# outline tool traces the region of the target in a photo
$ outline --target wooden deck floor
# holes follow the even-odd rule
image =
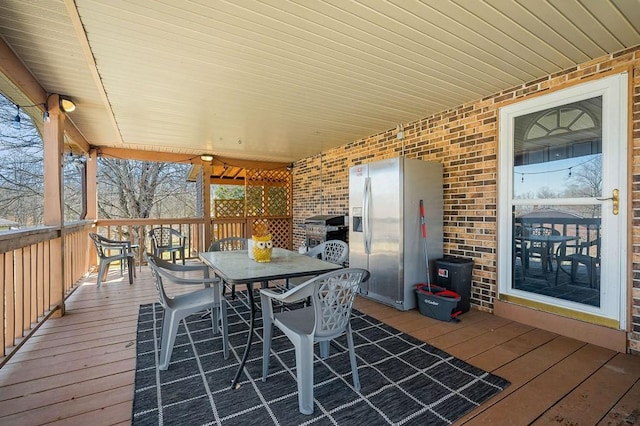
[[[502,424],[621,425],[640,424],[640,357],[622,354],[473,310],[463,315],[461,323],[444,323],[422,316],[416,311],[404,312],[364,299],[358,299],[356,308],[477,366],[506,378],[512,383],[510,387],[459,421],[458,424]],[[156,301],[156,295],[148,269],[143,267],[132,287],[113,271],[101,289],[95,287],[95,274],[73,293],[67,304],[67,316],[48,320],[0,371],[0,425],[124,425],[130,423],[135,363],[135,332],[139,305]]]

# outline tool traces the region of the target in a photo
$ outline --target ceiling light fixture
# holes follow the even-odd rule
[[[19,115],[20,106],[16,104],[17,111],[16,115],[13,119],[13,120],[12,124],[14,128],[19,129],[20,129],[21,126],[20,121],[21,123],[20,113]]]
[[[213,161],[214,157],[212,154],[202,154],[200,157],[200,159],[204,162],[209,162]]]
[[[397,139],[400,140],[404,139],[404,129],[402,123],[399,123],[397,129]]]
[[[59,99],[59,106],[62,111],[66,113],[74,111],[76,108],[76,104],[70,99],[66,97],[60,96]]]
[[[44,105],[45,110],[43,114],[43,122],[45,123],[49,123],[50,121],[50,115],[48,109],[48,102],[45,102]],[[48,98],[47,99],[48,101]]]

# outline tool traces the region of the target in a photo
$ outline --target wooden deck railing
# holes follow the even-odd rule
[[[63,302],[79,279],[87,272],[89,264],[87,250],[87,235],[91,227],[91,222],[79,222],[66,225],[61,229],[54,227],[41,227],[0,233],[0,318],[4,318],[0,343],[0,366],[6,356],[20,346],[24,338],[30,334],[41,321],[63,306]]]
[[[232,236],[247,238],[251,237],[254,225],[259,221],[266,221],[274,239],[274,244],[279,247],[291,249],[292,245],[292,219],[287,217],[271,217],[269,218],[217,218],[211,219],[211,235],[209,239],[205,240],[203,235],[204,221],[198,218],[150,219],[132,219],[98,220],[96,224],[97,232],[108,238],[119,240],[128,240],[139,247],[136,260],[138,263],[142,262],[144,252],[152,252],[151,243],[148,233],[153,227],[168,227],[178,230],[182,235],[186,236],[187,258],[197,257],[199,251],[206,250],[205,241],[212,241]]]
[[[291,228],[292,220],[286,217],[266,218],[241,218],[211,219],[212,236],[206,240],[203,234],[204,220],[200,218],[150,219],[127,219],[88,221],[66,224],[62,229],[53,227],[41,227],[0,233],[0,319],[4,318],[0,342],[0,367],[25,339],[45,319],[59,309],[63,312],[65,299],[74,288],[75,284],[97,264],[96,252],[88,236],[88,232],[96,232],[112,239],[128,240],[137,245],[136,262],[141,265],[144,251],[152,251],[148,231],[155,226],[171,227],[187,237],[187,258],[196,257],[199,251],[207,249],[205,242],[232,236],[250,237],[255,223],[266,222],[274,236],[274,245],[285,248],[291,248],[292,242]]]
[[[528,218],[515,218],[514,224],[516,227],[521,226],[527,228],[543,227],[553,229],[561,235],[579,237],[579,243],[587,243],[599,240],[601,231],[601,218],[584,218],[530,217]],[[589,254],[597,258],[601,258],[601,248],[600,244],[596,244],[590,248],[591,252]],[[566,244],[566,254],[572,254],[578,251],[578,244]]]
[[[203,219],[199,218],[173,218],[169,219],[122,219],[100,220],[96,221],[96,232],[108,238],[118,240],[128,240],[135,246],[136,256],[136,263],[141,264],[143,257],[143,252],[152,252],[151,241],[148,232],[153,228],[158,227],[171,228],[176,230],[181,234],[186,237],[186,258],[191,258],[196,256],[200,249],[202,239]]]
[[[540,226],[555,229],[562,235],[579,236],[583,242],[597,240],[600,236],[601,218],[584,218],[532,217],[530,218],[515,218],[514,224],[517,226],[522,226],[530,228]]]

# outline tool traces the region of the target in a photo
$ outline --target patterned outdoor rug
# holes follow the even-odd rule
[[[272,348],[278,351],[276,356],[272,354],[268,380],[262,383],[262,322],[258,311],[252,349],[237,391],[229,389],[243,352],[248,332],[248,310],[245,296],[241,294],[231,304],[229,315],[231,352],[228,360],[223,360],[221,338],[212,334],[210,318],[202,319],[200,314],[188,317],[186,330],[181,323],[169,370],[160,372],[156,367],[160,337],[162,309],[158,304],[140,306],[137,339],[137,362],[132,421],[134,425],[160,424],[191,425],[284,425],[315,424],[319,425],[450,424],[508,386],[506,380],[476,368],[450,355],[354,310],[352,321],[361,386],[360,393],[353,390],[345,338],[332,345],[330,357],[326,360],[319,359],[317,344],[314,368],[314,414],[308,416],[299,414],[295,376],[295,360],[293,347],[277,329]]]

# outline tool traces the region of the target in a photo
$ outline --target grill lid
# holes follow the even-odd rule
[[[304,223],[310,225],[338,226],[345,226],[345,216],[341,215],[342,216],[330,215],[318,215],[307,218]]]

